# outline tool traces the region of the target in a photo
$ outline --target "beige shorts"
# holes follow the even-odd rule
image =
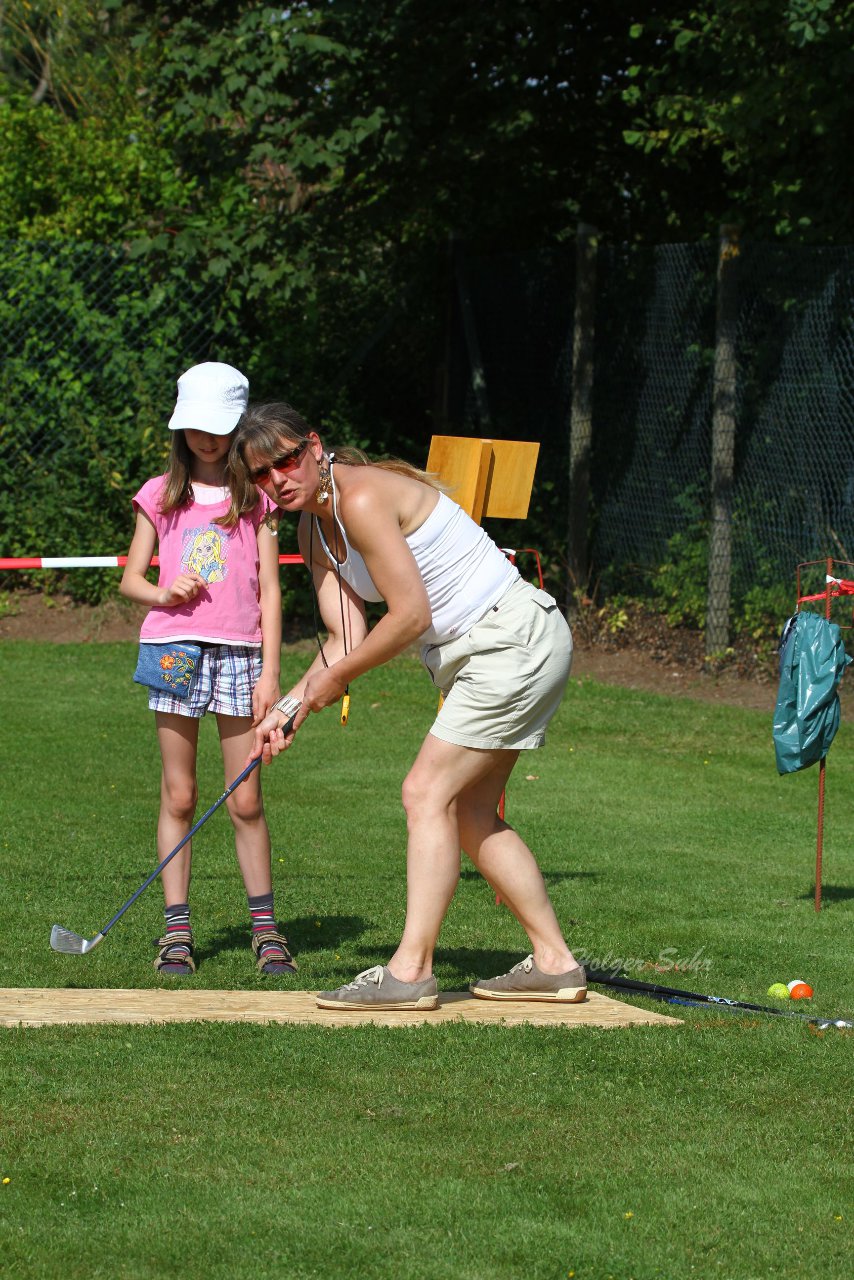
[[[544,744],[546,726],[559,706],[570,671],[572,656],[572,636],[568,625],[552,596],[522,580],[512,585],[498,603],[463,636],[422,649],[422,661],[445,699],[430,732],[437,738],[456,745],[480,749],[533,749]]]

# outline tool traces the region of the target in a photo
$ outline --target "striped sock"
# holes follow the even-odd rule
[[[171,935],[184,933],[190,929],[190,908],[187,902],[166,906],[164,913],[165,917],[165,936],[168,940]],[[168,968],[170,963],[184,965],[191,954],[191,948],[184,943],[176,944],[171,951],[169,960],[164,967]]]
[[[250,914],[253,935],[258,932],[275,930],[274,893],[270,893],[247,898]]]
[[[276,932],[276,926],[274,904],[274,895],[272,891],[267,894],[247,897],[251,920],[253,938],[259,934]],[[264,963],[264,972],[271,974],[294,972],[296,967],[281,943],[271,940],[260,944],[257,951],[258,960]]]

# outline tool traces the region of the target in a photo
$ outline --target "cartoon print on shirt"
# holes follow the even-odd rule
[[[182,555],[182,566],[189,571],[197,573],[209,584],[224,581],[228,573],[227,560],[227,552],[228,536],[223,534],[223,530],[210,526],[185,531]]]

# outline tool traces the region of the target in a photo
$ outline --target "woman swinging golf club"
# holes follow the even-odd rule
[[[533,953],[504,975],[473,984],[472,994],[488,999],[578,1002],[586,996],[586,975],[566,945],[534,856],[516,832],[496,814],[499,801],[521,750],[542,746],[547,724],[558,707],[569,674],[572,650],[571,633],[553,598],[524,581],[493,541],[424,473],[400,461],[371,463],[355,450],[325,451],[320,438],[289,405],[250,406],[241,420],[233,450],[253,479],[283,512],[300,512],[299,546],[312,575],[328,642],[298,683],[257,728],[252,758],[262,755],[265,764],[290,744],[307,716],[341,700],[351,681],[419,642],[423,663],[445,699],[402,788],[408,826],[406,922],[401,942],[387,964],[369,969],[341,988],[318,995],[319,1006],[353,1009],[431,1009],[439,1003],[431,962],[440,928],[458,882],[461,847],[512,911],[530,939]],[[363,602],[385,602],[386,612],[368,631]],[[288,737],[280,731],[297,700],[302,703]]]

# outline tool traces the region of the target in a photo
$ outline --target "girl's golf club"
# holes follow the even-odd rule
[[[261,762],[260,756],[251,762],[230,785],[167,856],[160,862],[140,886],[93,939],[89,940],[57,924],[53,925],[50,937],[50,946],[55,951],[68,954],[85,954],[92,950],[103,940],[107,933],[144,891],[157,877],[165,867],[233,792]],[[296,712],[282,728],[286,736],[292,730]]]

